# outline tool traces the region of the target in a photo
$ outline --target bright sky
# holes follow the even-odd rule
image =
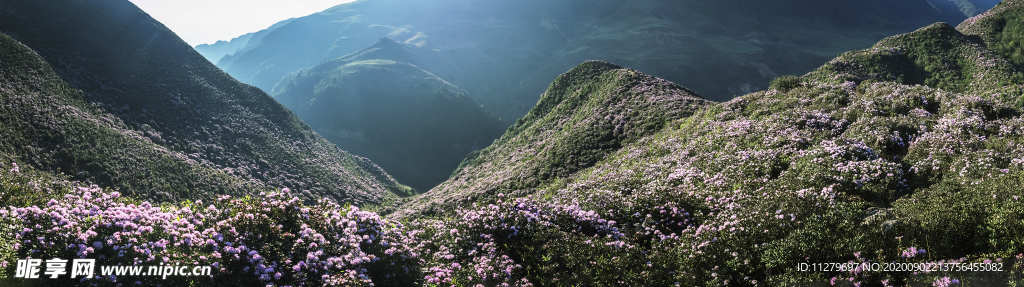
[[[129,0],[134,4],[165,25],[192,46],[207,43],[212,43],[218,40],[227,40],[251,32],[255,32],[266,28],[282,20],[309,15],[343,3],[353,2],[355,0]]]

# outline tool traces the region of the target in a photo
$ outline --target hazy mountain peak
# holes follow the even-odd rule
[[[383,59],[413,64],[418,64],[419,62],[414,54],[410,51],[406,45],[397,42],[387,37],[382,37],[377,42],[370,46],[340,58],[345,61],[355,61],[364,60]]]

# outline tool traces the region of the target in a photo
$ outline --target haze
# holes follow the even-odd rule
[[[225,40],[266,28],[279,21],[291,18],[304,16],[324,10],[333,6],[350,2],[354,0],[228,0],[179,0],[175,1],[159,0],[129,0],[134,4],[168,27],[191,46]]]

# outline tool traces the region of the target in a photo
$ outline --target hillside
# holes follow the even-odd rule
[[[8,36],[4,45],[13,61],[4,61],[7,88],[3,94],[6,136],[3,143],[8,159],[48,172],[66,173],[77,179],[120,190],[133,197],[161,201],[212,198],[217,194],[249,194],[265,189],[292,186],[303,199],[326,197],[357,204],[379,204],[405,189],[369,160],[342,152],[303,124],[296,116],[259,89],[237,82],[208,62],[174,34],[127,1],[0,1],[0,31]]]
[[[716,286],[725,284],[782,286],[800,282],[822,284],[839,281],[873,285],[912,286],[988,285],[1018,282],[1024,267],[1021,200],[1024,196],[1024,145],[1019,66],[987,48],[978,39],[943,24],[934,24],[910,33],[889,37],[868,49],[846,53],[802,77],[779,77],[768,91],[752,93],[724,103],[709,103],[669,119],[665,124],[601,154],[590,164],[561,169],[551,157],[533,161],[547,153],[528,148],[549,149],[565,139],[593,134],[591,129],[557,130],[525,144],[512,141],[545,119],[571,119],[576,109],[550,109],[560,83],[575,82],[581,95],[602,95],[585,87],[609,83],[582,71],[618,68],[590,61],[559,77],[531,113],[478,156],[468,158],[457,176],[412,201],[392,218],[437,215],[429,230],[459,229],[440,241],[455,244],[481,233],[500,238],[496,253],[512,258],[522,279],[544,286],[593,285]],[[821,262],[958,263],[1004,262],[1013,268],[994,273],[960,272],[899,273],[868,270],[800,272],[795,265]],[[547,228],[543,208],[578,210],[589,218]],[[590,151],[580,146],[560,145],[560,153],[580,155]],[[535,170],[561,171],[556,178],[541,172]],[[639,108],[627,102],[624,108]]]
[[[1021,86],[1024,80],[1020,66],[1000,56],[997,52],[987,49],[985,44],[971,36],[963,34],[955,28],[944,23],[936,23],[913,32],[884,39],[872,48],[845,53],[805,76],[806,78],[839,84],[848,81],[859,83],[863,81],[889,81],[909,85],[925,85],[953,92],[978,94],[1005,93],[1005,97],[1015,97],[1022,94]]]
[[[958,23],[966,18],[955,1],[987,9],[987,1],[957,0],[863,1],[845,0],[828,2],[805,0],[754,1],[750,0],[704,1],[635,0],[626,1],[530,0],[498,4],[477,0],[442,1],[364,0],[340,5],[319,13],[296,19],[271,31],[260,41],[251,41],[249,46],[217,61],[217,65],[236,78],[269,92],[285,75],[360,50],[383,36],[433,51],[426,60],[453,64],[422,68],[463,89],[509,124],[529,111],[552,78],[586,60],[603,60],[645,71],[650,74],[688,87],[711,100],[722,101],[754,91],[766,89],[769,81],[780,75],[801,74],[846,51],[867,47],[886,36],[907,32],[935,22]]]
[[[415,48],[383,38],[372,46],[345,56],[291,74],[275,86],[273,96],[321,135],[345,151],[368,158],[379,165],[398,181],[424,192],[449,178],[464,157],[471,152],[485,147],[499,136],[503,126],[496,118],[461,89],[420,68],[421,63],[409,48]]]
[[[589,61],[578,66],[556,78],[536,106],[490,146],[467,157],[450,179],[426,193],[415,198],[397,213],[397,217],[450,214],[474,203],[493,203],[500,193],[524,196],[534,192],[534,188],[569,176],[593,165],[627,144],[660,130],[676,119],[687,116],[710,103],[694,93],[673,83],[605,62]]]

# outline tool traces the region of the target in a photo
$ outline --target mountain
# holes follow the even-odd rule
[[[1020,85],[1024,83],[1020,66],[1000,56],[998,52],[987,49],[985,43],[977,39],[978,35],[965,35],[953,27],[944,23],[936,23],[913,32],[884,39],[870,49],[845,53],[804,77],[834,83],[872,81],[888,81],[909,85],[924,85],[958,93],[985,94],[998,92],[1010,96],[1019,96],[1022,91]]]
[[[261,40],[217,62],[218,66],[241,81],[269,91],[287,74],[360,50],[383,37],[437,51],[431,56],[453,65],[422,68],[463,89],[498,116],[509,121],[520,117],[534,105],[552,78],[586,60],[599,59],[631,67],[691,88],[710,100],[724,101],[749,92],[765,89],[770,80],[780,75],[805,73],[842,52],[867,47],[886,36],[910,31],[935,22],[958,23],[966,18],[955,2],[940,0],[880,1],[821,1],[799,0],[758,1],[746,0],[704,1],[631,0],[625,1],[534,0],[495,4],[489,1],[471,0],[449,1],[365,0],[340,5],[319,13],[296,19],[270,32]],[[986,1],[957,1],[985,8]]]
[[[378,205],[408,190],[367,159],[346,154],[319,136],[291,112],[261,90],[239,82],[219,70],[165,27],[127,1],[45,1],[0,1],[0,30],[3,34],[3,130],[2,152],[7,159],[46,172],[65,173],[74,178],[122,191],[137,198],[161,201],[208,199],[220,194],[244,195],[288,185],[306,200],[322,197],[362,205]]]
[[[246,46],[256,32],[252,32],[232,39],[228,41],[221,40],[211,44],[201,44],[194,47],[194,49],[211,62],[215,63],[225,56],[232,54]]]
[[[371,46],[346,56],[290,74],[275,86],[273,96],[325,138],[347,152],[366,157],[379,165],[401,182],[422,191],[426,191],[447,179],[467,154],[487,146],[499,136],[503,126],[497,118],[475,101],[463,90],[420,68],[423,64],[411,50],[418,48],[383,38]]]
[[[198,45],[193,48],[212,63],[216,63],[224,57],[232,55],[246,47],[250,47],[250,42],[256,45],[268,33],[294,20],[294,18],[276,23],[267,29],[245,34],[227,41],[222,40],[211,44],[202,44]]]
[[[947,286],[953,282],[988,285],[1019,281],[1011,271],[986,278],[950,272],[896,273],[862,268],[854,271],[798,270],[799,263],[839,262],[966,263],[1000,262],[1013,255],[1019,269],[1024,212],[1019,206],[1024,194],[1024,151],[1021,68],[1002,53],[990,50],[973,23],[998,23],[1024,11],[1024,1],[1007,1],[956,29],[942,22],[881,40],[874,47],[845,53],[802,77],[779,77],[764,91],[751,93],[724,103],[667,101],[648,106],[632,101],[586,101],[583,111],[551,103],[571,103],[578,98],[558,91],[575,91],[578,95],[622,97],[637,89],[627,83],[646,83],[652,81],[609,81],[635,72],[602,62],[587,62],[558,77],[535,108],[493,145],[466,159],[458,173],[437,188],[416,197],[391,218],[440,218],[430,226],[454,234],[435,240],[453,244],[479,236],[495,236],[497,253],[512,258],[522,279],[545,285],[565,284],[683,286],[753,285],[826,284],[840,280],[869,285]],[[620,129],[580,115],[603,119],[597,111],[617,107],[643,115],[665,115],[659,123],[615,144],[599,134],[613,134]],[[570,210],[587,218],[545,228],[556,217],[543,209]],[[1020,26],[1009,24],[999,29],[1009,34]],[[666,91],[686,91],[668,82]],[[633,79],[657,79],[637,72]],[[540,130],[549,126],[572,128]]]
[[[428,215],[449,213],[472,204],[494,202],[501,193],[523,195],[534,192],[534,188],[569,176],[593,165],[628,144],[663,128],[676,119],[687,116],[710,103],[693,92],[673,83],[605,62],[588,61],[559,76],[542,96],[537,105],[490,146],[467,157],[450,179],[426,193],[413,199],[395,216]]]

